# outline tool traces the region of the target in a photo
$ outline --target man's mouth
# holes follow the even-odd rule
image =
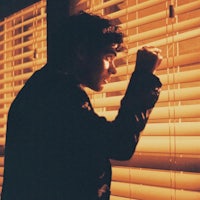
[[[109,82],[108,79],[104,79],[103,82],[105,84],[107,84]]]
[[[110,79],[110,77],[104,77],[103,80],[103,84],[105,84],[109,83]]]

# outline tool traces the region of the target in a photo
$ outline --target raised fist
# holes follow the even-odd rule
[[[159,66],[163,58],[161,55],[161,50],[155,47],[149,46],[151,47],[145,46],[138,50],[137,55],[136,61],[135,72],[148,73],[153,73],[155,69]]]

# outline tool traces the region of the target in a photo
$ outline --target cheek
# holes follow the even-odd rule
[[[104,60],[103,61],[103,68],[107,70],[109,69],[110,63],[108,61]]]
[[[102,73],[104,73],[106,65],[105,64],[103,60],[95,60],[95,62],[93,62],[93,64],[91,72],[93,74],[97,77],[101,76]]]

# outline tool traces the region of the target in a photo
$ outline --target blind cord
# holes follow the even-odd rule
[[[172,64],[173,82],[173,132],[174,146],[173,151],[174,151],[173,155],[174,169],[175,169],[173,174],[174,174],[173,180],[174,180],[174,197],[176,200],[176,136],[175,123],[176,119],[175,106],[176,102],[174,101],[176,100],[175,97],[175,65],[174,61],[175,53],[175,49],[174,32],[175,14],[174,6],[175,4],[175,0],[173,0],[170,5],[169,8],[169,17],[171,18],[172,34]]]
[[[12,65],[11,63],[12,69],[12,98],[16,97],[15,96],[15,70],[14,68],[15,60],[14,56],[15,58],[15,50],[16,52],[15,47],[15,39],[14,41],[15,35],[16,20],[15,17],[12,21],[13,26],[12,35],[13,39],[12,40],[12,46],[13,48],[11,52],[12,52]]]
[[[169,126],[169,139],[170,163],[170,167],[171,171],[170,175],[171,195],[171,200],[176,199],[176,171],[172,169],[172,165],[176,166],[176,144],[175,123],[176,114],[175,111],[175,68],[174,63],[175,49],[174,44],[175,46],[174,35],[174,24],[175,12],[174,7],[175,1],[171,0],[169,6],[167,2],[166,7],[168,10],[168,12],[166,12],[166,34],[167,32],[166,40],[167,46],[166,44],[167,50],[167,63],[168,69],[167,67],[168,81],[167,79],[168,87],[168,106]],[[170,62],[169,64],[170,51],[172,51],[172,87],[170,88],[171,83],[170,76]],[[169,25],[171,25],[171,39],[172,37],[171,43],[172,47],[169,47],[170,43],[168,39],[169,35],[169,28],[168,30]],[[172,88],[172,97],[170,96],[170,92]],[[171,105],[171,98],[173,103]],[[169,23],[170,20],[170,24]]]

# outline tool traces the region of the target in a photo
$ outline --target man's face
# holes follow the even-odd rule
[[[114,64],[114,61],[116,56],[116,52],[112,48],[108,48],[106,49],[98,55],[95,56],[88,60],[89,72],[87,75],[87,80],[83,81],[86,83],[84,85],[96,91],[100,91],[102,90],[104,85],[109,82],[110,77],[112,74],[116,74],[116,68]]]

